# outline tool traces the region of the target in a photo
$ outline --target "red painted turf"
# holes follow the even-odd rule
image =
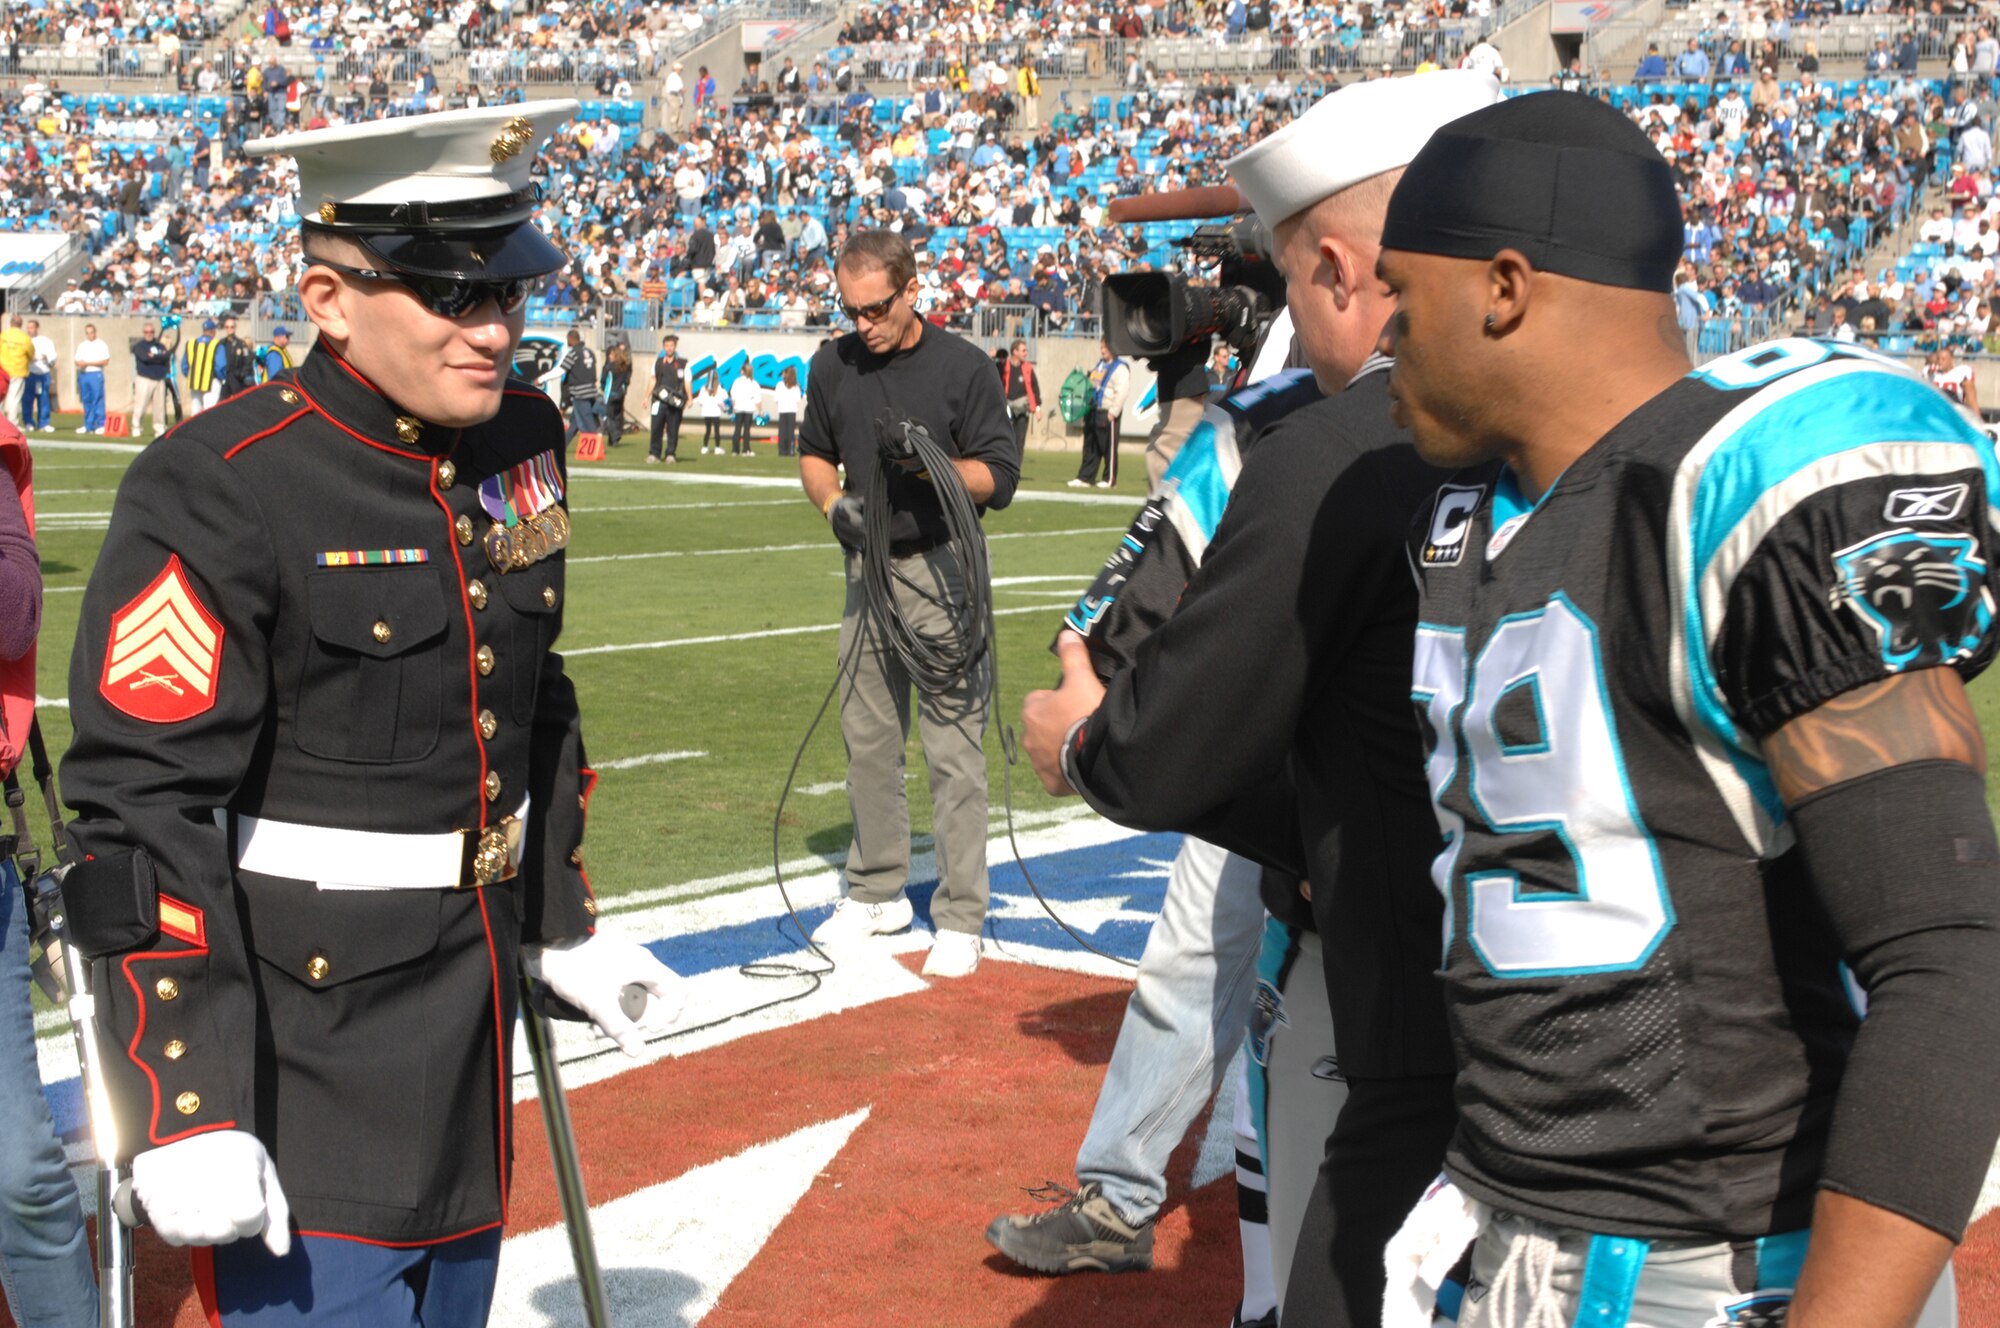
[[[1233,1187],[1225,1181],[1185,1194],[1193,1149],[1184,1145],[1171,1170],[1176,1201],[1160,1219],[1154,1271],[1142,1275],[1045,1278],[1019,1274],[984,1243],[982,1231],[992,1215],[1035,1206],[1018,1189],[1047,1177],[1067,1180],[1123,1010],[1126,989],[1118,983],[991,962],[976,977],[641,1069],[571,1095],[591,1197],[604,1202],[774,1138],[867,1107],[871,1114],[704,1322],[723,1328],[810,1324],[827,1328],[1073,1328],[1222,1328],[1239,1287]],[[140,1234],[140,1328],[206,1328],[193,1300],[186,1257]],[[1976,1225],[1958,1255],[1963,1328],[2000,1328],[2000,1213]],[[551,1225],[558,1217],[537,1111],[529,1103],[516,1112],[515,1231]]]

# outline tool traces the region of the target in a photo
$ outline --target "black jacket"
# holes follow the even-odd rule
[[[322,345],[298,368],[183,423],[139,456],[126,476],[83,603],[70,680],[74,740],[61,770],[78,850],[109,863],[138,848],[155,864],[159,925],[129,936],[80,925],[77,940],[94,963],[121,1139],[129,1153],[224,1127],[254,1131],[270,1149],[300,1228],[374,1241],[426,1242],[502,1220],[511,1152],[510,1060],[520,944],[587,935],[596,909],[581,868],[582,806],[589,789],[574,691],[551,647],[560,632],[565,590],[561,550],[502,574],[490,560],[482,482],[520,515],[560,499],[563,427],[555,408],[529,385],[511,382],[497,418],[461,432],[408,418]],[[238,866],[247,817],[338,829],[427,835],[496,826],[527,799],[529,810],[520,875],[487,888],[344,890]],[[78,872],[72,917],[116,917],[115,881]]]
[[[1417,598],[1404,551],[1410,518],[1445,476],[1422,463],[1389,416],[1386,372],[1372,372],[1338,395],[1293,411],[1263,434],[1251,450],[1208,550],[1169,620],[1138,645],[1132,666],[1111,677],[1103,704],[1080,730],[1065,766],[1087,802],[1112,820],[1140,828],[1183,831],[1311,881],[1342,1068],[1350,1076],[1444,1075],[1455,1071],[1437,978],[1443,904],[1428,875],[1439,844],[1410,689]]]

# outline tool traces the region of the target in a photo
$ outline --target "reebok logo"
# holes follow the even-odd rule
[[[1884,508],[1884,519],[1899,523],[1918,521],[1949,521],[1960,515],[1969,493],[1969,484],[1959,483],[1945,486],[1901,489],[1890,492]]]

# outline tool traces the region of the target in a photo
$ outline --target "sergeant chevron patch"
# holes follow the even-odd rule
[[[146,589],[112,616],[99,692],[118,710],[144,722],[177,723],[206,712],[214,705],[224,627],[200,603],[188,582],[178,555],[171,555],[164,569]]]

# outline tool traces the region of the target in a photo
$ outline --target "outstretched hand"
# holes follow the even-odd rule
[[[1087,644],[1076,632],[1065,630],[1058,637],[1055,649],[1064,674],[1057,689],[1030,692],[1024,700],[1022,716],[1023,744],[1034,770],[1049,793],[1058,796],[1074,793],[1062,771],[1061,748],[1072,726],[1095,712],[1106,692],[1095,671]]]

